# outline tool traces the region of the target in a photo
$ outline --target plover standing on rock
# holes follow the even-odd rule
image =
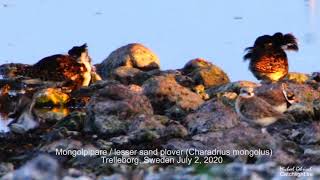
[[[283,114],[274,109],[274,107],[264,100],[263,99],[256,96],[255,95],[253,91],[253,88],[249,87],[250,88],[242,88],[238,97],[237,97],[235,106],[238,116],[243,120],[254,126],[266,127],[274,123],[279,120],[283,120],[288,118]],[[265,128],[261,130],[265,131]]]

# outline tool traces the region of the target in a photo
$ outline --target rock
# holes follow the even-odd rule
[[[211,98],[215,96],[220,93],[229,92],[234,92],[238,94],[240,93],[240,89],[244,87],[252,87],[254,88],[260,85],[258,84],[253,82],[247,81],[235,81],[237,82],[232,82],[227,84],[216,87],[212,87],[206,90],[207,93]]]
[[[138,116],[142,114],[149,115],[153,115],[153,110],[148,98],[131,90],[126,86],[119,84],[110,84],[97,91],[95,95],[91,99],[88,104],[86,111],[85,128],[86,131],[93,131],[102,134],[106,135],[115,134],[120,134],[125,132],[128,124],[127,120],[135,116]]]
[[[69,96],[61,91],[61,90],[54,88],[46,88],[48,89],[44,89],[36,93],[34,96],[36,104],[36,106],[52,105],[54,106],[58,105],[61,106],[67,104],[67,103],[69,100]]]
[[[309,146],[305,146],[304,149],[303,155],[301,156],[302,158],[301,163],[305,164],[307,167],[311,166],[313,170],[314,166],[318,166],[319,165],[320,157],[320,146],[318,145],[307,145]],[[320,172],[318,169],[318,174],[320,177]]]
[[[174,73],[171,74],[175,76],[175,80],[181,85],[190,89],[194,89],[195,90],[199,88],[202,92],[202,88],[206,88],[204,86],[200,84],[198,88],[195,88],[195,86],[197,86],[194,80],[190,77],[186,75],[182,75],[182,72],[178,71]]]
[[[96,155],[94,154],[80,155],[76,154],[78,155],[72,156],[70,160],[68,160],[68,165],[69,163],[71,167],[76,168],[82,171],[87,172],[91,172],[97,174],[98,174],[101,167],[105,166],[109,166],[109,164],[103,164],[101,156]],[[88,145],[83,145],[81,148],[81,150],[89,152],[100,150],[94,146],[90,144],[86,144]],[[105,152],[104,155],[106,155]]]
[[[286,81],[292,82],[295,83],[299,83],[301,84],[306,82],[308,82],[306,81],[310,79],[310,75],[302,73],[295,72],[291,72],[289,73],[288,73],[284,79]]]
[[[111,142],[116,145],[124,145],[129,143],[130,141],[129,137],[127,136],[116,136],[118,137],[114,137],[110,139]]]
[[[139,69],[125,66],[120,66],[112,71],[110,75],[110,79],[113,79],[118,81],[125,85],[134,84],[141,85],[145,81],[154,75],[159,73],[159,70],[155,69],[157,70],[148,71],[146,72]]]
[[[19,180],[23,180],[27,179],[40,180],[48,179],[52,180],[56,180],[60,179],[60,167],[57,161],[51,157],[47,155],[40,155],[35,158],[26,163],[26,164],[18,169],[11,173],[6,174],[2,179],[3,180],[12,180],[10,179]]]
[[[43,121],[50,122],[56,122],[61,120],[65,117],[70,113],[68,108],[62,107],[55,107],[51,108],[36,108],[35,107],[34,112],[38,119],[45,120]]]
[[[300,102],[308,104],[312,104],[315,100],[319,100],[320,99],[320,95],[319,91],[314,89],[311,85],[307,84],[306,84],[287,83],[286,83],[288,91],[293,93],[295,96],[298,102]]]
[[[186,128],[178,122],[176,121],[170,121],[166,126],[165,128],[161,130],[161,137],[172,138],[183,138],[187,136],[188,134],[188,132]]]
[[[98,70],[103,78],[105,79],[109,77],[110,73],[115,69],[121,66],[131,67],[132,68],[136,68],[140,70],[147,71],[160,68],[160,62],[158,58],[152,51],[141,44],[133,43],[134,44],[129,44],[125,46],[121,47],[114,51],[99,65]]]
[[[238,126],[228,129],[222,131],[212,132],[201,134],[196,135],[191,138],[196,141],[197,141],[210,148],[214,148],[222,150],[230,150],[228,151],[237,150],[256,150],[261,149],[270,151],[276,149],[276,142],[273,137],[266,133],[261,133],[261,129],[255,129],[251,127],[247,127],[247,126],[243,124],[239,124]]]
[[[9,64],[4,64],[0,66],[0,75],[1,75],[5,78],[11,78],[21,75],[23,71],[24,72],[27,71],[30,66],[31,65],[16,63],[7,63]]]
[[[271,179],[272,177],[276,172],[278,168],[276,164],[272,162],[269,162],[261,164],[245,164],[237,162],[235,162],[233,163],[227,164],[224,169],[225,176],[226,176],[231,179],[234,177],[238,177],[240,179],[264,179],[269,178]]]
[[[183,68],[182,71],[184,74],[188,74],[193,72],[194,71],[199,69],[212,67],[213,65],[212,63],[204,59],[200,58],[195,58],[197,59],[193,59],[187,62]]]
[[[287,113],[291,114],[297,122],[312,121],[314,118],[314,110],[312,105],[304,103],[295,103],[288,108]]]
[[[125,180],[129,179],[124,176],[120,174],[112,174],[114,175],[106,176],[101,176],[96,179],[98,180]]]
[[[178,122],[170,120],[164,119],[162,119],[166,117],[164,116],[148,116],[142,115],[130,120],[132,121],[128,129],[128,133],[127,133],[131,142],[146,142],[155,140],[160,138],[164,138],[183,137],[187,136],[187,131],[185,127],[183,126]]]
[[[310,125],[305,128],[304,128],[303,132],[304,134],[301,139],[301,144],[305,144],[308,145],[320,143],[320,122],[312,122]]]
[[[107,115],[109,116],[103,115],[98,115],[98,114],[93,117],[94,119],[95,118],[93,123],[93,128],[92,128],[94,132],[105,135],[109,135],[120,134],[125,133],[128,125],[127,125],[128,123],[124,120],[126,119],[120,119],[115,115]],[[91,118],[92,118],[92,117],[88,117]]]
[[[14,170],[14,167],[12,163],[7,163],[1,162],[0,165],[0,177],[1,177],[10,172]]]
[[[199,84],[203,84],[206,88],[219,86],[225,84],[229,83],[230,81],[226,73],[220,69],[220,68],[205,60],[200,58],[195,59],[191,60],[183,67],[182,71],[193,79],[194,79],[195,83],[199,85]]]
[[[297,163],[298,163],[296,155],[291,153],[286,152],[286,151],[279,148],[280,149],[278,149],[274,151],[272,156],[272,160],[276,163],[283,166],[291,166]]]
[[[109,142],[102,139],[99,139],[95,141],[95,146],[96,144],[97,148],[107,150],[111,149],[113,144],[112,142]]]
[[[206,93],[205,88],[201,83],[200,85],[198,85],[194,87],[193,88],[192,90],[196,93],[201,97],[202,97],[203,100],[208,100],[210,98],[208,94]]]
[[[183,121],[187,125],[189,134],[196,134],[214,131],[218,131],[234,127],[235,126],[239,123],[239,119],[238,119],[237,115],[232,108],[228,107],[225,105],[220,101],[209,101],[211,102],[206,102],[203,106],[203,108],[200,107],[198,111],[196,113],[192,113],[187,116]],[[206,107],[210,106],[210,108]]]
[[[71,131],[81,131],[83,129],[84,125],[85,117],[86,117],[86,113],[77,111],[73,111],[75,112],[71,112],[68,116],[65,117],[56,124],[55,127],[58,128],[64,127]]]
[[[154,77],[146,81],[143,86],[144,93],[150,100],[153,106],[156,113],[159,114],[164,114],[166,110],[167,110],[175,106],[186,112],[197,109],[203,102],[202,98],[193,92],[186,88],[178,84],[175,79],[171,74],[167,76],[160,76]]]
[[[56,154],[56,150],[76,150],[80,149],[83,145],[84,144],[80,141],[71,139],[63,139],[55,141],[54,141],[41,147],[40,150],[41,152],[52,153]]]
[[[138,94],[143,95],[143,91],[142,87],[134,84],[132,84],[128,86],[129,89],[134,92]]]
[[[155,118],[148,116],[142,115],[132,119],[132,123],[130,125],[128,129],[128,133],[132,141],[136,141],[140,142],[147,141],[151,141],[160,137],[160,130],[165,128],[165,127],[159,120],[158,122]]]
[[[315,100],[313,103],[314,118],[316,120],[320,120],[320,100]]]
[[[71,169],[68,169],[67,174],[63,176],[62,180],[92,180],[96,179],[94,175],[89,175],[84,172],[81,171],[73,168],[69,168]]]
[[[173,150],[187,150],[192,148],[193,149],[203,150],[210,149],[209,147],[204,145],[204,144],[200,142],[195,140],[191,140],[175,139],[170,139],[167,143],[162,145],[163,148]]]
[[[164,115],[173,119],[175,119],[179,120],[184,117],[185,117],[185,116],[188,112],[178,105],[175,105],[170,108],[165,110],[165,114]]]

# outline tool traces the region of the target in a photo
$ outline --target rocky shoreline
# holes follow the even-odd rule
[[[231,82],[226,73],[218,67],[206,60],[200,58],[191,60],[181,69],[171,70],[160,70],[160,61],[152,51],[140,44],[129,44],[114,51],[100,64],[95,65],[103,80],[92,82],[90,86],[71,91],[63,87],[60,82],[43,81],[20,76],[19,72],[31,65],[17,64],[5,64],[0,66],[0,73],[3,77],[0,81],[1,97],[0,109],[4,119],[12,120],[9,127],[10,131],[0,133],[0,175],[4,179],[23,179],[29,177],[36,179],[63,179],[67,180],[86,179],[97,179],[101,180],[114,179],[195,179],[207,178],[232,179],[235,175],[241,179],[281,179],[285,172],[307,173],[314,178],[320,177],[320,90],[319,74],[310,75],[299,73],[290,73],[280,82],[270,84],[245,81]],[[260,128],[242,120],[236,112],[234,104],[242,87],[254,87],[258,96],[267,91],[277,96],[277,91],[281,91],[284,83],[288,91],[294,94],[298,101],[290,106],[284,113],[292,118],[276,122],[267,128],[267,132],[263,133]],[[174,163],[165,163],[165,159],[159,163],[104,163],[102,156],[57,155],[56,149],[67,150],[91,151],[106,150],[106,157],[130,157],[139,159],[139,162],[145,162],[145,156],[156,158],[172,157]],[[117,154],[116,150],[157,150],[159,154],[148,155],[138,154]],[[176,163],[183,161],[188,149],[206,151],[205,154],[190,155],[192,164]],[[15,111],[18,106],[22,106],[21,114],[11,119],[9,114]],[[21,104],[22,97],[30,94],[31,103]],[[233,150],[243,151],[243,154],[225,153]],[[215,155],[207,154],[210,150],[221,151]],[[273,155],[265,155],[266,151],[270,151]],[[196,158],[200,158],[200,164],[196,163]],[[167,150],[161,154],[159,150]],[[272,105],[273,99],[269,98]]]

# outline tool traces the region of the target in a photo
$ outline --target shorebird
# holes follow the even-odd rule
[[[42,59],[38,62],[29,68],[29,72],[26,72],[26,76],[34,78],[39,78],[46,81],[61,81],[69,83],[76,87],[86,86],[90,85],[92,74],[95,74],[93,67],[91,64],[91,59],[88,52],[87,46],[88,45],[84,44],[80,46],[75,46],[68,51],[68,55],[58,54],[46,57]],[[96,80],[101,80],[100,76],[96,75]]]
[[[274,109],[281,113],[285,112],[292,104],[297,102],[297,101],[293,92],[289,91],[284,83],[280,84],[274,84],[265,84],[256,88],[255,89],[255,95],[260,98],[261,98],[271,105],[272,105]]]
[[[285,115],[275,110],[272,105],[271,105],[261,98],[255,96],[254,91],[253,93],[253,88],[249,87],[251,88],[242,88],[238,97],[237,96],[235,107],[236,107],[236,111],[239,117],[243,120],[251,124],[260,126],[261,127],[265,127],[270,125],[281,119],[286,119]]]
[[[268,82],[275,82],[280,80],[285,77],[288,73],[288,60],[286,55],[285,50],[291,50],[298,51],[298,46],[296,38],[291,34],[283,34],[279,32],[271,36],[269,35],[264,35],[257,38],[255,42],[253,47],[245,48],[249,52],[244,56],[244,60],[250,60],[249,67],[250,70],[257,79]]]

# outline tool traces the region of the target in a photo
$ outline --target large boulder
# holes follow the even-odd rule
[[[203,59],[199,58],[191,60],[184,66],[182,70],[185,74],[192,78],[198,85],[201,84],[205,86],[206,88],[218,86],[229,83],[230,82],[229,78],[225,72],[223,70],[209,62]]]
[[[149,49],[141,44],[135,43],[133,43],[119,48],[114,51],[98,66],[98,70],[103,78],[105,79],[109,77],[112,72],[117,68],[124,66],[132,68],[136,68],[145,71],[147,71],[160,68],[160,62],[157,56]]]
[[[168,115],[177,112],[181,112],[182,116],[186,112],[197,109],[200,105],[204,102],[201,97],[187,88],[182,86],[176,82],[174,75],[167,75],[165,76],[157,76],[150,79],[145,82],[143,86],[144,93],[150,100],[153,106],[156,113],[162,114],[169,113]]]
[[[187,126],[188,128],[189,134],[196,134],[208,132],[213,131],[217,131],[226,129],[231,128],[235,126],[239,123],[239,120],[237,115],[234,110],[230,107],[225,105],[220,101],[212,100],[210,100],[200,107],[197,111],[197,112],[189,114],[184,120],[184,122]]]
[[[91,99],[88,104],[86,112],[87,116],[85,120],[85,129],[89,131],[94,131],[99,134],[104,134],[104,135],[124,133],[127,127],[127,120],[131,118],[142,114],[149,115],[153,115],[153,110],[151,105],[147,97],[131,90],[126,86],[116,83],[112,83],[97,91]]]

